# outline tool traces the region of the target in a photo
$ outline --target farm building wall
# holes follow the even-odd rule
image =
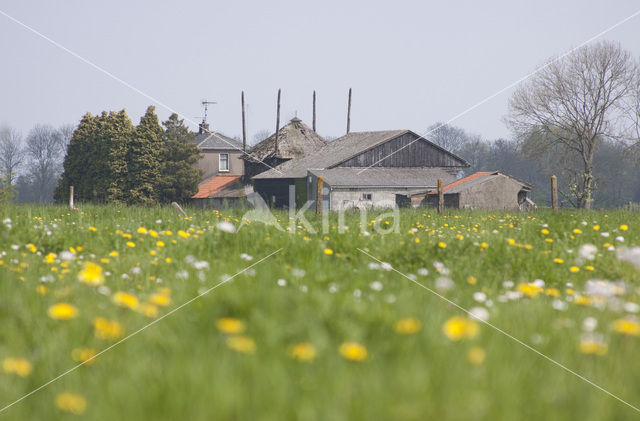
[[[251,180],[252,177],[268,170],[276,167],[284,162],[288,161],[288,159],[276,158],[266,158],[261,162],[255,162],[248,159],[244,160],[244,164],[245,174],[246,179]]]
[[[367,167],[371,166],[382,167],[465,167],[468,165],[456,158],[444,150],[421,139],[417,140],[418,136],[412,133],[407,133],[394,139],[363,152],[335,166],[338,167]]]
[[[459,205],[461,208],[482,209],[507,209],[518,210],[518,194],[522,189],[522,185],[506,176],[498,176],[479,184],[470,186],[459,193],[460,197],[460,201]]]
[[[282,179],[255,179],[253,187],[255,192],[260,194],[267,204],[273,207],[282,208],[289,208],[289,187],[294,185],[295,191],[294,199],[297,207],[303,206],[307,196],[305,179],[284,178]]]
[[[219,174],[243,174],[244,170],[244,163],[241,157],[241,152],[237,151],[210,150],[201,150],[202,158],[196,163],[196,167],[203,170],[203,181]],[[219,157],[220,153],[227,153],[229,156],[229,171],[220,171],[219,166]]]

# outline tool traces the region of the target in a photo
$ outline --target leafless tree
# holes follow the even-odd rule
[[[22,137],[16,130],[10,127],[2,127],[0,130],[0,184],[3,182],[10,186],[14,184],[14,181],[17,176],[17,172],[23,162],[24,156],[22,145]]]
[[[259,143],[267,138],[271,135],[270,131],[266,129],[262,129],[255,133],[253,137],[253,145],[255,145]]]
[[[37,125],[32,128],[27,137],[25,151],[29,161],[28,174],[34,187],[35,199],[39,202],[45,202],[51,199],[61,168],[62,159],[65,153],[66,146],[61,131],[57,130],[50,126],[44,125]]]
[[[539,147],[549,147],[560,144],[580,158],[579,178],[571,190],[578,208],[591,208],[594,192],[593,159],[599,143],[604,139],[620,139],[622,131],[619,121],[621,115],[620,108],[631,94],[637,66],[630,54],[615,43],[605,41],[583,47],[560,59],[548,62],[531,78],[517,88],[509,102],[509,113],[506,121],[520,139],[540,139]]]
[[[464,145],[472,140],[470,136],[466,133],[464,129],[440,122],[436,122],[427,129],[428,134],[424,137],[449,151],[458,151],[463,149]]]

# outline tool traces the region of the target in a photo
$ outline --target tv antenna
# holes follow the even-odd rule
[[[217,104],[217,103],[212,101],[208,101],[205,99],[200,103],[202,104],[204,108],[204,112],[203,123],[206,123],[208,108],[209,105]]]

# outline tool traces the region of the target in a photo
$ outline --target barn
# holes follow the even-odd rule
[[[331,142],[314,152],[284,163],[275,168],[254,176],[254,190],[275,206],[289,206],[289,192],[293,190],[298,208],[307,200],[315,204],[318,177],[323,178],[323,197],[324,209],[339,210],[357,207],[387,207],[395,204],[395,194],[436,188],[438,177],[452,183],[469,164],[463,159],[409,130],[392,130],[390,131],[353,132]]]
[[[533,185],[530,184],[498,171],[490,172],[477,172],[466,177],[455,181],[443,187],[445,207],[472,209],[501,210],[528,210],[536,206],[529,197]],[[436,190],[430,190],[426,196],[426,202],[432,206],[437,206],[438,196]]]

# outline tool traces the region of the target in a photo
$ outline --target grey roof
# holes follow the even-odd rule
[[[455,180],[458,169],[450,168],[424,167],[399,168],[379,167],[362,168],[344,167],[321,170],[308,170],[314,175],[323,177],[324,182],[333,187],[349,188],[374,187],[412,189],[429,189],[437,186],[437,179],[442,178],[444,183],[448,183]]]
[[[219,150],[237,150],[241,152],[243,147],[242,143],[221,133],[215,131],[196,135],[194,142],[200,149]]]
[[[534,186],[507,174],[502,173],[498,171],[494,171],[483,175],[478,176],[474,178],[470,178],[468,181],[464,181],[461,183],[449,188],[445,184],[444,189],[445,189],[444,194],[456,194],[464,191],[469,188],[483,183],[498,177],[505,177],[516,183],[521,185],[525,189],[529,190]],[[431,194],[435,194],[432,191]]]
[[[278,147],[276,152],[275,133],[254,146],[249,150],[246,158],[255,162],[259,162],[269,158],[291,159],[302,156],[317,150],[327,144],[327,141],[296,117],[278,131]]]
[[[408,130],[393,130],[391,131],[361,132],[353,132],[330,142],[322,148],[312,153],[297,159],[293,159],[278,166],[277,168],[266,171],[253,177],[254,179],[285,178],[301,178],[306,177],[306,173],[308,169],[324,169],[343,161],[363,151],[408,132]]]

